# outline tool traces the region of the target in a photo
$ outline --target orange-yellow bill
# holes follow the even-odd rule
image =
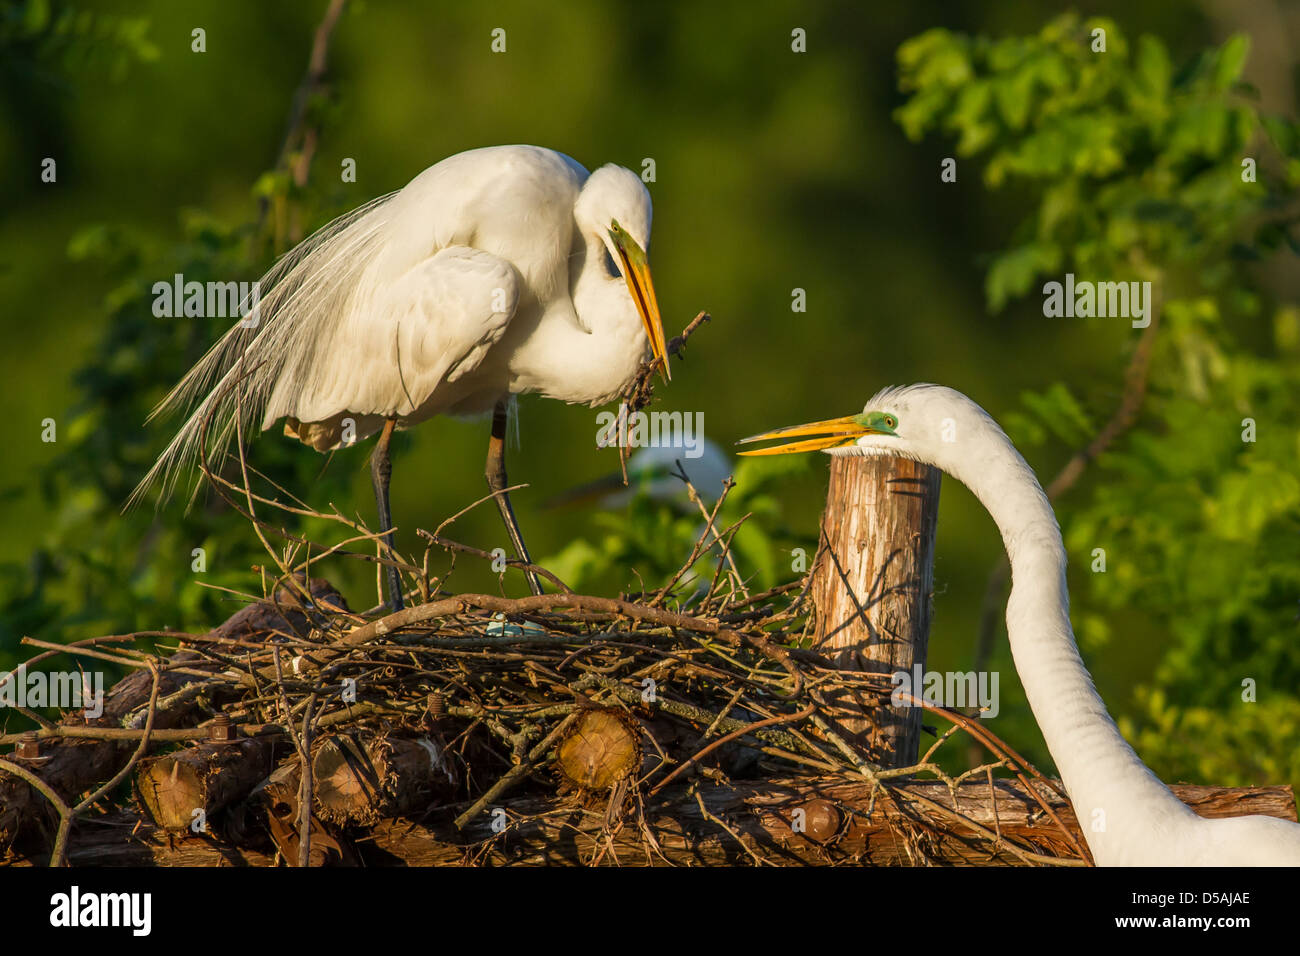
[[[805,424],[781,428],[739,440],[738,444],[815,435],[820,436],[759,449],[738,452],[743,456],[758,456],[817,451],[839,446],[852,444],[864,434],[881,433],[883,429],[866,425],[863,415],[854,415]]]
[[[666,381],[671,380],[671,375],[660,311],[645,252],[623,228],[615,221],[610,230],[610,236],[621,259],[622,271],[643,323],[657,367]]]

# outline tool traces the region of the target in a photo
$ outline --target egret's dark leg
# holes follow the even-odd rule
[[[395,425],[395,419],[389,419],[385,423],[372,454],[371,463],[372,480],[377,506],[381,536],[391,550],[394,543],[389,497],[389,487],[391,472],[389,449],[391,438]],[[385,567],[387,581],[388,605],[391,611],[403,610],[403,592],[400,574],[397,568],[390,565]]]
[[[507,494],[502,489],[508,487],[505,464],[505,443],[507,419],[507,405],[505,400],[497,403],[494,409],[485,473],[489,489],[493,492],[502,518],[518,558],[528,564],[532,562],[517,523]],[[524,570],[531,592],[535,595],[543,594],[543,590],[538,576],[531,570]]]

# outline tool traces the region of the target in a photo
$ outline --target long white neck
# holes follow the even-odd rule
[[[1073,804],[1082,830],[1097,862],[1105,866],[1137,861],[1134,856],[1154,840],[1171,846],[1199,820],[1137,757],[1108,713],[1079,654],[1070,623],[1065,550],[1053,509],[1032,471],[999,428],[975,474],[958,477],[969,486],[996,522],[1009,557],[1013,584],[1007,608],[1007,626],[1013,658],[1029,702]]]
[[[576,236],[570,263],[571,273],[575,274],[568,297],[558,296],[541,316],[536,327],[519,346],[511,360],[512,392],[536,391],[562,401],[596,406],[613,400],[634,377],[650,346],[625,281],[621,277],[609,278],[602,263],[606,248],[595,236]]]

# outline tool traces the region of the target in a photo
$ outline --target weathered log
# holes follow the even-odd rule
[[[246,738],[224,743],[207,742],[143,762],[136,774],[136,790],[150,817],[164,829],[183,830],[205,825],[215,812],[247,797],[260,782],[266,779],[274,766],[275,740],[268,738]]]
[[[284,761],[254,792],[236,814],[237,820],[234,829],[248,832],[252,818],[259,815],[277,849],[279,858],[289,866],[298,866],[300,858],[300,819],[301,761],[295,757]],[[314,813],[309,819],[309,836],[310,844],[307,865],[313,867],[332,865],[357,865],[358,859],[350,846],[339,842],[320,819]]]
[[[456,784],[455,774],[446,758],[443,742],[436,732],[430,736],[412,739],[383,734],[358,742],[351,734],[325,738],[317,745],[312,761],[313,811],[309,822],[310,842],[308,866],[354,865],[360,861],[351,846],[335,838],[340,825],[355,824],[362,819],[378,823],[382,811],[394,814],[423,808],[441,790],[448,793]],[[278,851],[278,857],[292,867],[299,865],[301,840],[300,817],[302,773],[301,761],[295,754],[278,766],[236,811],[231,829],[241,844],[260,819]]]
[[[399,816],[446,801],[454,794],[459,779],[447,755],[444,741],[436,734],[413,738],[386,733],[378,735],[341,734],[322,739],[315,748],[313,759],[313,806],[315,814],[327,821],[343,825],[372,825],[382,818]]]
[[[642,754],[640,729],[635,720],[623,710],[612,708],[592,708],[580,713],[556,749],[556,764],[566,780],[575,786],[589,791],[605,791],[624,780],[640,767]]]
[[[826,508],[822,517],[820,558],[812,571],[810,593],[815,612],[814,647],[843,668],[888,675],[900,671],[911,673],[914,663],[924,666],[930,625],[934,550],[941,474],[937,469],[902,458],[883,457],[832,457]],[[863,712],[863,719],[845,719],[839,728],[884,767],[913,766],[918,757],[922,711],[918,708],[876,708],[873,701],[853,699],[835,694],[835,702]]]
[[[75,738],[51,738],[40,741],[41,753],[37,758],[8,757],[40,777],[66,801],[117,774],[133,754],[136,743]],[[241,609],[207,635],[222,640],[263,640],[278,635],[308,634],[318,610],[302,607],[296,594],[282,587],[273,600],[262,600]],[[0,856],[20,839],[48,841],[57,816],[46,800],[21,778],[0,771]],[[66,715],[60,722],[63,726],[143,727],[153,679],[151,673],[143,669],[128,675],[106,692],[102,716],[87,720],[81,712]],[[204,660],[192,651],[181,651],[167,658],[159,682],[159,701],[172,697],[185,688],[206,683],[201,676],[167,671],[166,666],[183,666],[190,670],[217,671],[221,666]],[[153,728],[166,729],[192,724],[204,703],[200,696],[181,696],[174,705],[156,712]],[[346,608],[343,598],[325,579],[311,579],[309,588],[315,602]]]
[[[937,781],[903,783],[892,795],[874,794],[864,780],[841,777],[793,777],[698,788],[704,813],[687,785],[669,787],[644,813],[655,843],[652,850],[635,819],[625,819],[621,827],[606,830],[606,808],[569,799],[531,796],[503,801],[507,819],[521,821],[497,836],[491,829],[492,815],[485,813],[458,838],[446,819],[382,821],[354,846],[359,861],[367,865],[452,865],[472,861],[482,864],[722,865],[766,861],[787,866],[844,862],[880,865],[1016,865],[1024,862],[1004,845],[1000,849],[963,824],[940,830],[925,799],[961,813],[985,829],[1043,853],[1068,853],[1068,842],[1018,781],[965,782],[954,799],[946,785]],[[274,855],[187,834],[179,840],[158,827],[142,825],[132,834],[133,816],[121,811],[80,822],[69,847],[73,865],[274,865]],[[1203,817],[1261,814],[1296,820],[1296,804],[1291,787],[1223,788],[1175,785],[1172,790]],[[1044,786],[1039,791],[1077,837],[1079,826],[1067,802]]]

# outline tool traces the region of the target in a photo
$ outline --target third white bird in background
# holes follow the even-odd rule
[[[714,442],[701,438],[698,457],[689,457],[681,447],[666,446],[642,448],[630,456],[627,463],[628,485],[624,486],[621,472],[614,472],[560,493],[546,503],[550,506],[562,506],[594,501],[606,509],[623,509],[635,496],[644,495],[654,500],[682,504],[689,503],[689,491],[677,472],[683,472],[703,501],[710,505],[721,496],[723,484],[733,473],[732,463],[724,451]]]

